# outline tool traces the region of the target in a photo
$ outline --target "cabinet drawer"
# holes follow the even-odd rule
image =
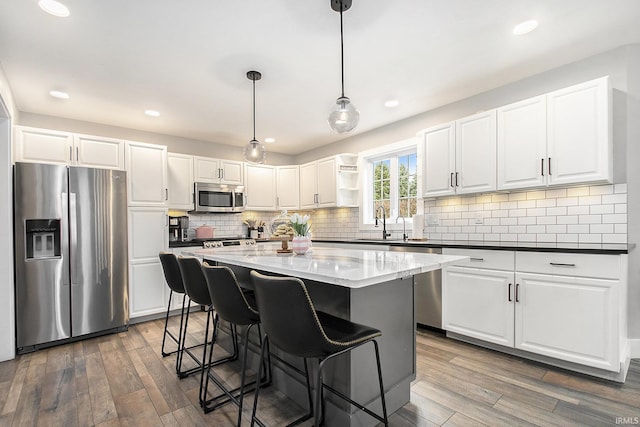
[[[584,254],[560,253],[522,252],[517,252],[516,257],[516,271],[567,276],[577,276],[610,279],[619,279],[621,276],[621,271],[620,256],[616,255]]]
[[[457,255],[470,257],[468,261],[463,261],[451,265],[454,265],[464,267],[487,269],[508,270],[513,271],[514,267],[514,251],[509,251],[489,250],[469,249],[443,248],[443,254],[448,255]]]

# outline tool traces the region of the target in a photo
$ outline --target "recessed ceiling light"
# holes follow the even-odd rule
[[[70,14],[68,7],[61,3],[57,1],[53,0],[39,0],[38,4],[41,9],[50,14],[57,17],[68,17]]]
[[[159,117],[160,115],[160,113],[158,111],[154,110],[145,110],[145,114],[148,116],[153,117]]]
[[[538,21],[532,19],[520,23],[513,28],[513,34],[516,35],[523,35],[528,33],[534,30],[539,26]]]
[[[269,138],[265,138],[264,141],[266,143],[274,143],[275,141],[275,139],[271,137],[267,137]]]
[[[56,90],[51,90],[49,93],[52,97],[60,99],[69,99],[69,94],[65,92]]]
[[[398,106],[399,105],[399,101],[396,99],[391,99],[384,102],[384,106],[388,108],[394,108]]]

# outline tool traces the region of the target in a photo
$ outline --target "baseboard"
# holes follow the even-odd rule
[[[632,359],[636,359],[640,358],[640,339],[629,339],[630,349],[630,358]]]

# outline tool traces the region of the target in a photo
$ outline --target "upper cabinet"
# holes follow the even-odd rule
[[[357,154],[340,154],[335,156],[300,165],[300,209],[307,209],[342,206],[358,206],[358,193]]]
[[[290,209],[292,210],[299,209],[300,205],[300,179],[299,166],[295,165],[289,166],[276,166],[276,204],[278,209]]]
[[[100,137],[19,126],[15,127],[14,157],[15,161],[26,162],[49,163],[112,169],[124,169],[124,140]]]
[[[238,161],[227,160],[204,157],[194,156],[194,181],[238,185],[243,185],[243,163]]]
[[[428,129],[424,131],[424,152],[423,195],[429,197],[492,191],[496,189],[496,120],[495,109],[458,120],[453,122]]]
[[[128,197],[130,206],[166,206],[168,198],[167,173],[167,147],[165,146],[128,141],[126,141],[126,149],[125,162],[128,173]]]
[[[254,164],[247,163],[245,166],[245,185],[246,203],[245,208],[252,210],[268,210],[272,211],[277,209],[276,202],[276,171],[275,167],[266,165]]]
[[[187,210],[194,210],[193,195],[194,190],[193,181],[193,156],[174,153],[168,153],[167,158],[168,186],[168,206],[170,209]]]
[[[611,93],[608,76],[598,79],[506,106],[498,109],[498,189],[503,190],[551,185],[562,185],[586,182],[612,182]]]

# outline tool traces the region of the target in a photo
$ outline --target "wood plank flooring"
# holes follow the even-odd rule
[[[161,358],[163,319],[130,326],[129,331],[42,350],[0,364],[0,426],[233,426],[238,410],[230,404],[204,415],[198,404],[198,375],[179,380],[174,372],[175,356]],[[417,340],[417,379],[412,383],[411,401],[390,417],[390,425],[399,427],[454,426],[593,426],[620,425],[624,420],[633,421],[640,417],[640,360],[633,360],[626,383],[622,385],[564,371],[452,340],[432,331],[419,330]],[[297,417],[305,411],[270,387],[262,392],[258,416],[270,425],[280,426]],[[193,313],[190,320],[190,340],[195,343],[203,337],[204,313]],[[218,368],[225,381],[237,385],[239,364],[235,362]],[[250,394],[243,416],[243,425],[249,425],[250,408],[253,400]],[[174,316],[172,327],[177,330],[177,320]],[[185,357],[185,364],[193,363]]]

